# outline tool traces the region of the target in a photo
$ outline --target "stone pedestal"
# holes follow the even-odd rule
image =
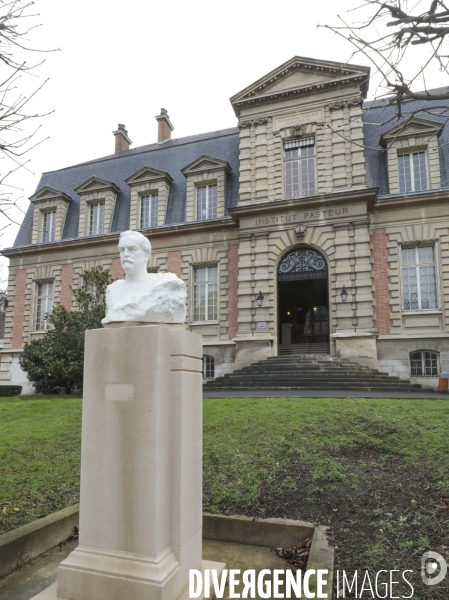
[[[126,324],[86,332],[85,372],[84,376],[79,547],[59,565],[56,597],[74,600],[174,600],[186,596],[189,569],[202,569],[202,340],[199,335],[186,331],[182,325],[148,325],[130,326]]]
[[[371,331],[340,331],[331,335],[336,343],[336,357],[343,358],[367,367],[378,370],[377,345],[377,340],[378,334]]]

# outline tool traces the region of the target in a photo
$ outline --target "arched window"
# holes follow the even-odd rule
[[[214,379],[215,375],[215,360],[213,356],[204,355],[203,358],[203,378],[206,379]]]
[[[423,377],[438,376],[439,372],[439,353],[427,350],[421,350],[410,353],[410,358],[411,376],[416,377],[420,376]]]

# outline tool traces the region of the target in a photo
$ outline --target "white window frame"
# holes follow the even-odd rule
[[[196,323],[209,322],[219,322],[219,268],[218,264],[213,264],[211,265],[197,265],[193,267],[192,280],[192,322]],[[197,290],[203,285],[205,289],[204,297],[208,299],[209,293],[209,288],[212,286],[216,286],[215,305],[212,310],[212,316],[210,313],[209,302],[205,302],[204,319],[196,318],[201,316],[196,313],[196,308]],[[206,269],[206,279],[203,281],[196,281],[196,274],[201,269]],[[209,279],[209,269],[216,269],[216,279]]]
[[[42,242],[51,242],[55,240],[56,211],[56,209],[50,210],[43,211],[42,216]],[[48,222],[50,219],[50,225],[48,228]]]
[[[316,145],[316,141],[314,137],[309,137],[304,139],[285,141],[283,147],[284,177],[284,190],[285,198],[294,200],[313,196],[317,195],[317,177],[316,170],[317,164]],[[308,193],[310,189],[304,189],[302,178],[302,163],[310,160],[313,159],[313,170],[314,190],[313,194]],[[296,162],[298,163],[298,192],[292,189],[291,198],[287,190],[287,185],[291,185],[293,189],[293,183],[290,184],[288,180],[287,169],[287,165],[291,165]],[[298,148],[313,146],[313,154],[311,155],[289,159],[286,158],[286,151]]]
[[[158,224],[158,219],[159,199],[158,192],[150,192],[152,193],[147,193],[140,196],[140,228],[144,229],[149,228],[156,227]],[[147,222],[144,221],[144,202],[148,201]]]
[[[438,244],[420,244],[412,246],[405,245],[399,247],[400,265],[401,306],[402,312],[406,314],[417,313],[441,312],[439,283],[440,279],[439,269]],[[421,284],[419,276],[419,266],[434,266],[435,270],[435,281],[436,303],[436,307],[432,308],[421,308],[422,304],[421,289]],[[403,270],[414,268],[418,270],[417,279],[418,308],[414,308],[406,309],[404,306],[405,302],[403,280]],[[434,263],[419,263],[418,252],[419,248],[425,248],[428,247],[432,247],[434,251]],[[402,258],[402,250],[409,250],[414,248],[415,252],[415,265],[410,265],[404,264]]]
[[[102,235],[104,232],[104,224],[105,202],[103,201],[99,202],[89,203],[89,235]],[[94,221],[94,212],[97,208],[97,214]]]
[[[46,281],[36,282],[36,286],[35,291],[36,295],[35,302],[34,327],[34,331],[46,331],[52,328],[51,324],[45,318],[45,314],[52,314],[54,299],[54,280],[50,281]]]
[[[398,175],[399,193],[404,194],[411,193],[417,191],[425,191],[429,189],[429,173],[428,154],[426,148],[422,148],[418,149],[409,149],[406,151],[398,151],[397,157],[398,165],[397,164],[398,171]],[[424,158],[426,179],[426,187],[416,190],[415,185],[415,172],[413,156],[416,154],[420,154],[424,154]],[[400,157],[404,157],[409,156],[409,160],[411,179],[411,189],[407,190],[405,189],[401,190]]]
[[[197,185],[195,190],[196,196],[196,208],[197,220],[199,221],[217,218],[218,210],[218,187],[217,182],[212,182],[205,184]],[[206,212],[205,216],[200,215],[200,207],[199,198],[200,190],[204,189],[206,190]],[[211,198],[211,190],[213,187],[215,190],[215,198]]]

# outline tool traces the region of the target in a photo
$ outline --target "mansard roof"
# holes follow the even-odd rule
[[[173,178],[170,187],[166,221],[167,225],[177,224],[185,222],[186,179],[181,170],[205,155],[229,163],[231,169],[227,175],[227,188],[226,207],[231,208],[237,204],[239,171],[239,142],[238,127],[166,141],[162,144],[152,144],[140,147],[55,171],[44,173],[37,187],[37,195],[46,186],[61,191],[72,200],[69,204],[62,239],[78,238],[78,225],[80,198],[76,190],[80,190],[87,181],[94,177],[98,180],[102,180],[119,188],[112,224],[112,232],[119,232],[129,228],[130,199],[130,187],[127,181],[147,166],[156,171],[167,173]],[[34,206],[31,203],[13,246],[15,247],[30,245]]]

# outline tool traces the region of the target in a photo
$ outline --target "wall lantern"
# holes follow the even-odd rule
[[[263,303],[264,296],[260,290],[259,293],[259,294],[256,299],[257,305],[258,308],[262,307],[262,303]]]
[[[348,297],[348,293],[344,285],[343,288],[341,292],[341,298],[344,304],[346,302]]]

